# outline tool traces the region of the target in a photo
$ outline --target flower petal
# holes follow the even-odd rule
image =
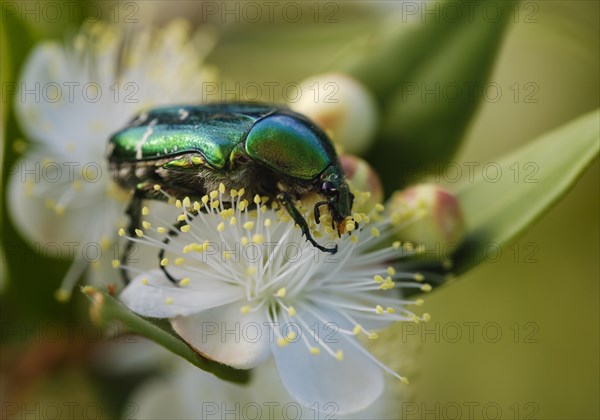
[[[240,369],[251,369],[266,359],[270,351],[269,342],[269,333],[267,321],[262,312],[257,311],[242,315],[240,311],[240,303],[235,303],[226,306],[218,307],[187,317],[179,317],[171,321],[174,330],[185,340],[200,352],[209,358]]]
[[[300,337],[294,342],[282,347],[272,343],[273,354],[283,383],[290,394],[303,405],[316,407],[324,412],[335,408],[336,414],[348,414],[367,408],[382,394],[384,387],[383,372],[372,360],[362,353],[343,336],[339,333],[331,335],[331,329],[299,307],[298,312],[311,329],[308,333],[303,328],[302,333],[311,335],[306,337],[310,343],[316,346],[316,338],[312,334],[317,330],[321,341],[325,342],[334,352],[343,351],[343,360],[337,360],[321,348],[320,354],[312,355]],[[279,325],[284,336],[285,325]]]
[[[227,304],[243,298],[243,292],[240,288],[217,282],[205,289],[197,289],[187,286],[178,286],[168,280],[162,271],[157,269],[136,277],[123,291],[120,296],[120,300],[135,313],[143,316],[159,318],[169,318],[194,314],[210,308]],[[177,276],[176,270],[170,272]]]

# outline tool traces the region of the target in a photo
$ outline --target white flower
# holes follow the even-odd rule
[[[203,82],[212,77],[210,72],[202,67],[201,58],[189,36],[189,29],[183,21],[171,22],[163,30],[146,30],[127,34],[117,27],[101,23],[86,24],[70,45],[62,45],[56,42],[45,42],[35,48],[25,64],[16,98],[16,114],[24,132],[35,145],[16,166],[9,185],[9,211],[18,229],[32,242],[55,243],[65,251],[63,255],[75,260],[65,278],[57,297],[66,298],[77,280],[93,260],[96,266],[108,266],[119,252],[115,243],[115,227],[123,224],[124,211],[129,199],[129,192],[123,191],[112,181],[105,158],[105,149],[109,136],[120,128],[140,110],[162,104],[200,101]],[[66,249],[75,251],[75,255],[67,255]],[[104,278],[105,270],[95,275]],[[113,273],[111,280],[119,279]],[[103,258],[97,257],[99,249]]]
[[[321,224],[315,227],[314,218],[308,220],[316,238],[323,243],[335,241],[339,249],[335,256],[319,251],[309,244],[284,210],[273,210],[265,197],[254,196],[250,203],[243,197],[244,191],[226,191],[222,184],[218,191],[213,191],[198,202],[176,200],[177,218],[182,224],[177,235],[166,234],[172,221],[146,214],[145,231],[140,230],[131,240],[166,251],[160,263],[174,280],[170,281],[161,269],[146,271],[127,266],[138,274],[120,295],[121,300],[133,311],[143,316],[170,319],[173,329],[195,349],[209,358],[234,367],[245,369],[256,367],[272,355],[278,368],[281,381],[291,396],[304,405],[322,407],[329,403],[336,404],[341,415],[365,409],[379,397],[384,388],[383,369],[405,383],[405,378],[384,366],[361,345],[359,338],[377,339],[376,332],[397,321],[419,322],[430,317],[426,314],[419,318],[407,306],[423,304],[421,300],[401,299],[401,288],[419,288],[427,292],[431,288],[420,274],[398,272],[389,262],[416,251],[413,245],[389,241],[391,219],[379,216],[384,206],[378,205],[370,216],[355,213],[352,218],[360,224],[359,230],[350,219],[345,228],[353,233],[338,239],[330,225],[330,215],[323,215]],[[410,219],[396,214],[395,224],[409,223]],[[224,201],[233,203],[231,209],[224,206]],[[152,238],[162,233],[164,241]]]

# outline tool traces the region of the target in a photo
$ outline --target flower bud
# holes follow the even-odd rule
[[[394,193],[386,206],[396,227],[396,238],[404,242],[408,241],[417,244],[424,244],[427,250],[447,250],[449,245],[453,245],[453,250],[464,235],[464,222],[458,200],[449,192],[437,186],[424,184]],[[444,252],[443,257],[449,257],[452,252]]]
[[[352,190],[355,195],[355,202],[353,208],[354,211],[367,213],[377,204],[382,202],[384,197],[382,184],[378,175],[375,171],[365,160],[353,155],[340,155],[340,161],[341,167]]]
[[[291,105],[292,109],[307,116],[325,130],[335,143],[340,146],[343,152],[359,154],[368,150],[376,133],[378,118],[377,106],[371,93],[357,80],[340,72],[320,75],[306,79],[300,83],[300,90],[302,94],[299,100]]]

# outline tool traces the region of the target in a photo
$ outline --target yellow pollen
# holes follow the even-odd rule
[[[240,309],[240,312],[245,315],[251,312],[251,307],[247,305],[246,306],[242,306]]]
[[[428,313],[424,313],[422,317],[423,321],[425,322],[429,322],[431,319],[431,315]]]
[[[280,347],[284,347],[288,345],[289,343],[289,341],[284,338],[278,338],[277,341],[278,346]]]
[[[294,317],[296,314],[296,309],[292,306],[291,305],[288,309],[288,313],[290,317]]]
[[[247,230],[252,230],[254,227],[254,221],[248,221],[243,224],[243,228]]]
[[[151,227],[151,223],[147,221],[143,221],[142,224],[143,228],[145,229],[149,229]]]
[[[414,279],[419,282],[423,281],[425,278],[422,274],[418,273],[415,273],[414,275]]]
[[[208,202],[209,201],[209,197],[206,195],[204,195],[201,199],[202,203],[206,205]]]
[[[362,330],[362,329],[361,325],[357,324],[358,325],[355,325],[352,331],[354,335],[358,335]]]
[[[163,258],[160,262],[160,265],[163,267],[167,266],[168,263],[168,259],[167,258]]]
[[[145,205],[142,209],[142,215],[147,216],[149,213],[149,208],[146,206]]]
[[[177,199],[175,203],[175,207],[177,208],[181,208],[182,207],[182,203],[181,200]]]
[[[221,232],[224,231],[225,227],[225,226],[224,222],[220,222],[217,226],[217,231]]]
[[[374,237],[379,237],[380,235],[380,231],[375,227],[374,226],[371,230],[371,235]]]
[[[190,281],[190,279],[189,277],[185,277],[179,281],[179,285],[181,286],[185,286],[189,285]]]
[[[172,297],[166,297],[165,300],[165,304],[168,305],[172,305],[174,301]]]
[[[194,201],[193,206],[193,207],[195,211],[199,211],[201,209],[201,205],[198,201]]]
[[[135,232],[137,236],[141,238],[144,235],[142,230],[138,229],[135,229]]]
[[[320,353],[320,349],[317,347],[311,347],[309,350],[312,355],[319,355]]]
[[[180,222],[186,220],[186,216],[185,214],[181,214],[177,217],[177,221]]]
[[[222,194],[224,194],[226,191],[225,185],[222,183],[220,183],[219,186],[219,192]]]
[[[252,241],[255,243],[260,245],[260,244],[264,243],[265,240],[264,235],[260,234],[254,234],[252,237]]]
[[[297,333],[292,331],[288,333],[286,337],[286,340],[291,341],[295,340],[297,337]]]
[[[246,200],[244,200],[239,203],[238,207],[240,211],[244,211],[246,208],[248,204]]]
[[[381,314],[380,315],[384,313],[384,310],[382,306],[378,305],[377,305],[375,309],[377,314]]]
[[[382,284],[381,283],[380,289],[385,290],[389,290],[394,288],[395,287],[395,283],[392,281],[391,277],[388,276]]]
[[[335,355],[335,358],[339,361],[343,361],[344,358],[344,354],[342,350],[338,350]]]
[[[245,193],[245,188],[241,188],[238,192],[238,195],[241,199]]]
[[[181,232],[186,233],[187,231],[188,233],[191,228],[191,226],[189,225],[184,225],[180,227]]]
[[[219,194],[218,191],[214,190],[210,192],[209,195],[211,199],[215,199],[218,195]]]
[[[400,377],[402,378],[400,379],[402,383],[408,385],[409,383],[409,382],[408,378],[404,377]]]
[[[120,267],[120,261],[118,260],[112,260],[112,262],[111,263],[113,268],[115,268],[115,269]]]
[[[391,266],[387,268],[387,273],[391,276],[395,275],[396,274],[396,270],[392,267]]]
[[[238,193],[238,192],[236,189],[232,189],[230,193],[230,196],[233,198],[237,197]]]
[[[280,298],[284,298],[285,297],[287,292],[285,287],[283,287],[278,290],[275,295],[276,296]]]
[[[186,260],[182,257],[179,257],[175,259],[175,263],[177,266],[181,266],[185,261]]]
[[[374,340],[378,338],[379,337],[377,333],[370,333],[368,336],[369,339]]]
[[[382,204],[379,203],[375,205],[375,209],[376,211],[381,213],[382,212],[383,212],[385,208],[384,207]]]
[[[380,275],[375,275],[374,277],[374,281],[377,283],[382,283],[384,282],[384,278]]]
[[[396,312],[394,308],[390,307],[387,307],[386,310],[387,313],[391,314]]]
[[[144,278],[141,279],[141,283],[144,285],[148,285],[148,279],[144,277]]]
[[[211,208],[215,209],[219,207],[220,203],[219,200],[215,200],[211,202]]]
[[[230,220],[230,225],[236,225],[237,223],[237,219],[236,217],[232,217]]]
[[[157,191],[161,190],[161,186],[159,184],[155,184],[153,187],[154,190]]]
[[[163,227],[158,227],[157,230],[158,233],[162,234],[166,232],[166,229]]]
[[[394,249],[399,249],[401,245],[401,242],[399,241],[394,241],[392,245]]]
[[[429,284],[424,284],[419,288],[423,291],[426,292],[430,292],[432,290],[432,286]]]
[[[258,205],[259,203],[260,205],[261,199],[260,197],[257,193],[254,197],[253,202]]]
[[[123,228],[120,228],[118,232],[118,235],[122,237],[123,236],[124,236],[126,232],[125,231]]]

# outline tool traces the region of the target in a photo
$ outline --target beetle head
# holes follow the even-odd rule
[[[320,202],[315,205],[315,218],[318,224],[318,208],[322,205],[327,204],[330,213],[340,235],[345,233],[345,226],[344,221],[346,217],[351,215],[354,197],[349,188],[343,176],[337,167],[331,166],[321,176],[320,192],[327,200]]]

